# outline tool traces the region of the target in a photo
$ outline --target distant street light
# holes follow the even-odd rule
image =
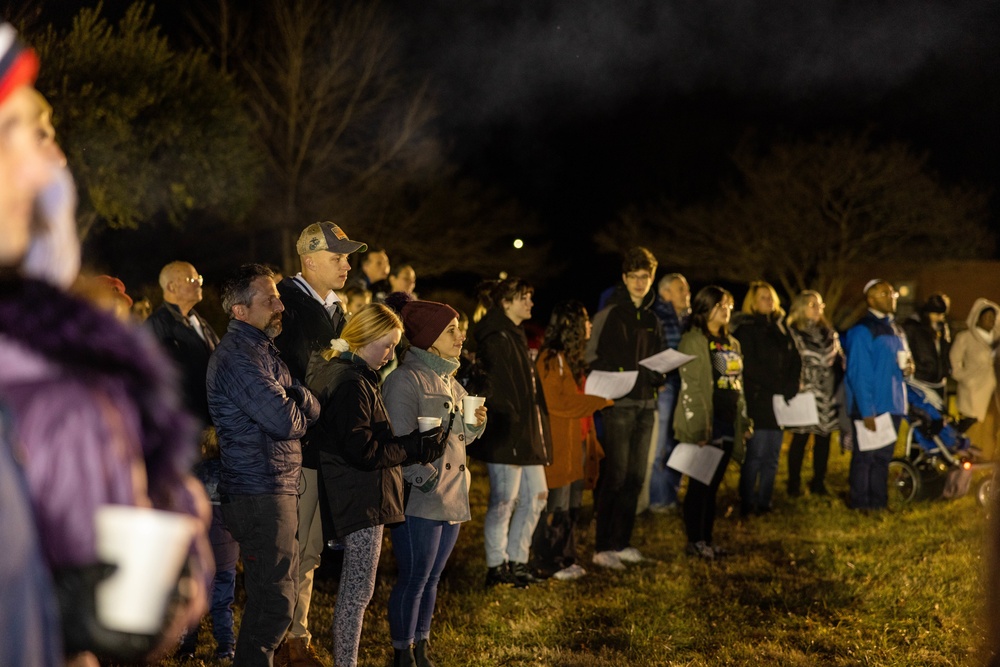
[[[523,240],[518,238],[513,241],[513,247],[516,249],[521,249],[524,245],[524,244]]]

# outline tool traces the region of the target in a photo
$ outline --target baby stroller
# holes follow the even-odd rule
[[[969,425],[952,423],[949,417],[942,413],[943,405],[935,391],[907,382],[907,397],[909,405],[907,419],[909,426],[905,439],[903,455],[889,462],[889,505],[897,508],[918,499],[954,498],[964,495],[970,489],[975,471],[992,469],[992,462],[982,461],[980,452],[962,432]],[[992,474],[977,484],[976,496],[979,503],[986,507],[992,491]]]

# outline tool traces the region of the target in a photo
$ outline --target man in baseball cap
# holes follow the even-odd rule
[[[309,359],[312,353],[328,347],[332,339],[339,337],[345,322],[345,310],[335,291],[344,288],[350,268],[349,254],[368,249],[365,243],[351,240],[338,225],[328,221],[312,223],[302,231],[296,244],[302,271],[279,282],[278,289],[284,308],[282,333],[274,340],[294,379],[304,384]],[[310,645],[311,635],[308,628],[308,617],[315,568],[319,565],[324,542],[317,493],[319,459],[316,447],[309,445],[309,434],[303,440],[303,458],[301,471],[298,525],[299,553],[298,592],[291,624],[284,643],[276,657],[293,667],[315,667],[323,664],[316,656]]]

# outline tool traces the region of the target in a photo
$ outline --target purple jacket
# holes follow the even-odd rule
[[[122,324],[103,312],[42,282],[9,279],[0,281],[0,401],[7,405],[13,421],[14,448],[23,464],[44,554],[50,567],[90,564],[96,560],[93,518],[96,507],[106,503],[146,505],[198,515],[199,505],[207,501],[187,474],[196,456],[196,432],[193,420],[182,408],[172,367],[148,332]],[[200,550],[200,563],[211,569],[210,555]]]

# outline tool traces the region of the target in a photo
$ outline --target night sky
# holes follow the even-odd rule
[[[946,181],[993,189],[1000,178],[1000,87],[996,86],[1000,63],[1000,3],[990,0],[917,1],[837,0],[676,1],[566,0],[498,1],[386,0],[400,33],[408,73],[416,82],[429,74],[440,112],[436,128],[465,173],[502,188],[525,204],[576,258],[569,276],[547,287],[554,297],[577,296],[592,304],[592,294],[569,293],[570,285],[595,292],[619,275],[617,258],[595,255],[589,238],[599,226],[611,224],[624,206],[667,197],[683,205],[711,199],[732,176],[728,155],[750,132],[758,144],[830,130],[871,130],[874,140],[900,139],[930,156],[930,164]],[[163,3],[156,10],[172,34],[185,32],[174,3]],[[53,15],[80,4],[52,1],[45,6]],[[128,4],[108,1],[109,10]]]

